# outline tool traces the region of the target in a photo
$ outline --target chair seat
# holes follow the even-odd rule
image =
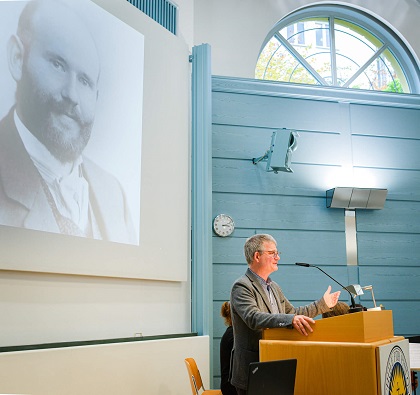
[[[203,393],[202,391],[202,395],[223,395],[221,391],[222,390],[218,390],[216,389],[214,390],[205,390]]]

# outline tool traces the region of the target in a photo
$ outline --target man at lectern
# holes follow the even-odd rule
[[[308,305],[296,308],[290,303],[283,293],[279,285],[270,279],[269,275],[278,269],[279,254],[276,240],[269,234],[257,234],[247,239],[244,246],[244,252],[248,265],[247,272],[234,283],[231,292],[231,310],[234,333],[234,347],[231,383],[236,387],[238,395],[246,395],[247,391],[248,369],[249,363],[259,361],[259,341],[262,337],[263,328],[292,327],[304,336],[313,331],[311,324],[315,324],[313,317],[328,311],[336,305],[341,291],[331,293],[330,285],[322,298]]]

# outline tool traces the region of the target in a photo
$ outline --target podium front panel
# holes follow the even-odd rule
[[[260,361],[296,358],[297,362],[295,393],[300,394],[345,395],[352,394],[362,394],[377,395],[376,347],[370,344],[360,343],[318,342],[270,341],[260,340]]]
[[[308,341],[302,342],[278,340],[260,340],[260,361],[268,361],[282,359],[297,359],[297,364],[295,394],[347,395],[351,394],[386,395],[380,391],[377,348],[381,346],[398,344],[404,337],[396,336],[386,340],[369,343],[341,342],[312,342]]]

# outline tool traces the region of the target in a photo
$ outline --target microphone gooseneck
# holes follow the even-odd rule
[[[295,265],[306,267],[314,267],[316,268],[326,275],[349,293],[351,301],[351,307],[349,311],[350,313],[362,311],[364,307],[356,307],[354,298],[350,291],[344,286],[319,267],[315,265],[309,264],[308,263],[296,262]]]

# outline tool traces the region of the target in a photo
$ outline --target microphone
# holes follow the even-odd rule
[[[306,267],[314,267],[321,271],[322,272],[339,285],[349,293],[351,301],[351,308],[349,309],[349,313],[351,313],[363,311],[363,307],[356,307],[354,298],[350,291],[344,286],[319,267],[314,265],[308,264],[309,263],[296,262],[295,265]]]

